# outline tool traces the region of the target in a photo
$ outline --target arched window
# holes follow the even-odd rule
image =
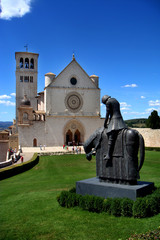
[[[29,68],[29,59],[27,58],[25,58],[25,68]]]
[[[33,57],[30,61],[30,69],[34,69],[34,60]]]
[[[20,58],[19,67],[22,68],[23,68],[23,58]]]

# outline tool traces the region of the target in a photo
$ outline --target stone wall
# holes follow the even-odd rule
[[[148,147],[160,147],[160,129],[156,129],[144,128],[136,128],[136,129],[143,137],[145,142],[145,146]]]
[[[9,141],[7,140],[3,140],[5,141],[0,141],[0,162],[2,162],[6,161],[7,149],[8,151],[9,145]]]

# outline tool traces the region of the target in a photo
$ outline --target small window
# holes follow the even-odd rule
[[[25,68],[29,68],[29,59],[27,58],[25,58]]]
[[[24,78],[24,82],[29,82],[29,76],[25,76]]]
[[[20,76],[20,82],[23,82],[23,76]]]
[[[30,62],[30,69],[34,69],[34,59],[32,58]]]
[[[20,58],[20,60],[19,67],[22,68],[23,68],[23,58]]]
[[[30,76],[30,82],[33,82],[33,76]]]
[[[70,79],[70,83],[73,85],[76,85],[77,83],[77,79],[73,77],[73,78]]]

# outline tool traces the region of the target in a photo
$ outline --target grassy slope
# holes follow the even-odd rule
[[[111,239],[109,240],[125,239],[135,232],[139,233],[148,231],[150,229],[154,229],[158,227],[160,222],[160,214],[154,217],[145,219],[139,219],[109,216],[105,213],[99,214],[86,212],[78,208],[70,209],[61,208],[56,201],[56,196],[64,189],[69,189],[75,186],[76,181],[96,176],[95,175],[95,159],[90,162],[86,160],[84,155],[72,155],[68,156],[41,157],[39,164],[27,172],[2,181],[0,183],[0,239],[10,240],[33,239],[44,239],[69,240],[73,239],[80,240],[98,240],[104,240]],[[147,152],[144,166],[141,172],[141,180],[150,181],[154,181],[156,186],[160,186],[160,152]]]

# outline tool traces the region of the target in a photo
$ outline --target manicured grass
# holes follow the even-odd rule
[[[85,211],[78,208],[68,209],[60,207],[56,199],[57,195],[63,190],[67,190],[75,186],[76,181],[96,176],[95,175],[95,158],[90,163],[86,160],[84,155],[67,155],[63,156],[54,156],[40,157],[39,164],[32,169],[16,176],[0,181],[0,239],[9,240],[28,240],[32,239],[37,240],[41,239],[48,240],[54,239],[59,240],[108,240],[128,239],[131,234],[140,233],[155,229],[160,225],[160,214],[151,218],[143,219],[137,219],[131,218],[110,216],[104,213],[98,214]],[[156,186],[160,187],[160,152],[147,151],[144,166],[141,171],[141,180],[148,181],[154,181]]]

